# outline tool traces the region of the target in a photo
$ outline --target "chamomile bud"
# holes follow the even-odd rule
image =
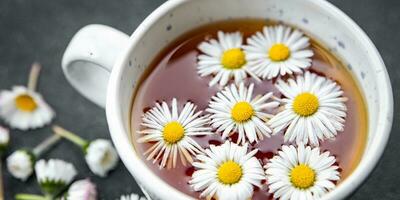
[[[69,185],[77,174],[75,167],[70,163],[57,159],[51,159],[47,161],[43,160],[39,160],[35,165],[35,171],[39,185],[40,185],[43,192],[48,195],[54,196],[58,194]]]
[[[109,140],[102,139],[98,139],[91,142],[86,150],[86,152],[85,159],[89,167],[93,173],[101,177],[105,177],[108,173],[111,170],[115,168],[117,164],[119,159],[115,149],[114,148]]]
[[[59,141],[61,137],[57,135],[53,135],[43,141],[33,149],[20,149],[12,153],[7,159],[7,168],[10,173],[13,177],[22,180],[20,181],[25,181],[31,176],[33,172],[33,168],[37,159],[45,152]]]
[[[5,152],[5,150],[9,144],[10,139],[9,130],[0,126],[0,156],[4,150]]]
[[[25,181],[32,175],[33,171],[33,166],[35,162],[35,157],[31,151],[27,150],[22,150],[22,149],[16,151],[10,155],[7,159],[7,168],[11,175],[15,178]]]
[[[123,195],[118,199],[116,200],[147,200],[147,198],[145,197],[141,197],[137,194],[133,193],[128,195]]]
[[[67,192],[62,199],[63,200],[97,200],[97,196],[96,185],[93,183],[88,179],[82,179],[84,180],[79,180],[74,182],[70,187]]]
[[[110,171],[115,168],[118,163],[119,159],[116,151],[109,140],[103,139],[97,139],[92,141],[88,141],[69,131],[63,128],[58,126],[54,126],[53,129],[54,133],[62,137],[63,137],[77,145],[81,147],[85,155],[85,159],[91,171],[95,174],[101,177],[106,177],[109,172]]]

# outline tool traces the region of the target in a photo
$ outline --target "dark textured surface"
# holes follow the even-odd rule
[[[126,33],[131,33],[148,14],[164,1],[160,0],[42,0],[38,1],[26,0],[0,0],[0,88],[9,88],[13,85],[20,84],[25,84],[30,65],[34,61],[42,62],[43,70],[39,85],[39,90],[56,111],[57,115],[55,122],[64,126],[88,139],[100,137],[109,138],[104,111],[88,101],[71,88],[62,74],[60,64],[63,52],[71,37],[78,29],[87,24],[96,23],[109,25],[121,30]],[[339,7],[358,23],[368,34],[379,50],[387,66],[392,82],[395,101],[399,98],[400,71],[398,64],[400,62],[399,39],[400,21],[400,0],[332,0],[331,2]],[[350,199],[400,199],[400,172],[398,168],[400,161],[398,154],[400,150],[400,137],[396,132],[400,130],[398,108],[395,104],[395,112],[393,130],[388,146],[382,159],[375,171],[365,183]],[[116,170],[112,172],[108,178],[99,178],[90,173],[82,157],[79,149],[67,142],[63,141],[53,150],[43,157],[48,158],[61,158],[73,163],[79,171],[79,177],[91,177],[97,184],[101,199],[116,199],[120,194],[140,191],[137,186],[121,162]],[[12,131],[12,145],[9,152],[21,147],[31,147],[37,144],[52,132],[47,128],[26,132]],[[16,193],[39,193],[39,189],[33,177],[24,183],[11,178],[9,174],[4,172],[6,199],[12,199]]]

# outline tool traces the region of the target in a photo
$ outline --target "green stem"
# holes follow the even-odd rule
[[[40,156],[56,144],[61,138],[61,136],[59,135],[51,135],[53,136],[49,137],[43,141],[32,150],[32,152],[36,158],[40,157]]]
[[[79,146],[83,149],[84,149],[88,146],[89,142],[80,137],[73,133],[59,126],[55,125],[54,124],[53,129],[54,133],[69,140]]]
[[[28,89],[31,91],[35,91],[36,89],[37,83],[41,68],[41,65],[38,63],[36,62],[32,64],[31,70],[29,75],[28,84]]]
[[[51,200],[51,198],[47,196],[36,195],[32,194],[18,194],[15,196],[15,200]]]
[[[3,186],[4,187],[3,183],[2,168],[2,161],[0,158],[0,200],[4,200],[5,199],[4,196],[4,190]]]

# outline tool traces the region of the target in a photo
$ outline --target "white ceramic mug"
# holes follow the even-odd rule
[[[383,152],[390,134],[393,113],[393,101],[391,85],[385,66],[377,50],[365,33],[345,14],[325,0],[169,0],[162,5],[149,16],[145,20],[130,37],[112,28],[101,25],[90,25],[83,28],[76,34],[68,46],[63,58],[62,64],[65,75],[74,87],[87,98],[101,106],[105,106],[111,136],[122,160],[135,179],[152,199],[181,200],[191,198],[168,185],[151,171],[137,155],[130,139],[130,116],[132,97],[138,81],[142,74],[162,48],[184,33],[201,25],[216,21],[238,18],[262,18],[282,21],[300,28],[316,39],[320,41],[344,60],[361,87],[366,101],[368,112],[368,133],[366,149],[359,164],[350,176],[324,197],[324,199],[342,199],[349,195],[362,183],[375,167]]]

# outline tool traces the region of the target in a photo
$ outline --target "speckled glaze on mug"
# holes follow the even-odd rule
[[[63,69],[68,79],[74,87],[84,95],[99,105],[105,105],[109,127],[113,141],[118,151],[120,156],[127,168],[151,199],[171,199],[180,200],[192,198],[171,187],[156,176],[145,165],[136,153],[130,138],[130,108],[133,94],[138,84],[139,79],[146,68],[161,49],[184,33],[194,28],[211,22],[237,18],[262,18],[280,21],[297,27],[308,33],[312,37],[322,43],[343,60],[358,82],[365,97],[368,113],[368,133],[366,149],[359,164],[352,174],[333,190],[323,197],[323,199],[343,199],[354,191],[366,178],[376,165],[382,154],[388,140],[392,123],[393,111],[393,101],[391,85],[385,66],[376,48],[363,31],[345,14],[325,0],[173,0],[169,0],[152,13],[137,29],[130,38],[111,28],[97,25],[86,27],[77,33],[68,47],[63,59]],[[112,45],[94,45],[98,43],[112,43]],[[108,93],[104,92],[108,82]]]

